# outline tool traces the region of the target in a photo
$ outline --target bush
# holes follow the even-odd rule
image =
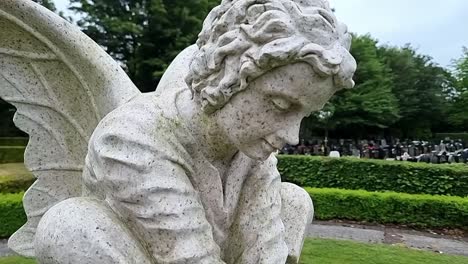
[[[402,224],[416,227],[439,228],[447,227],[452,228],[460,228],[468,230],[468,198],[444,196],[416,195],[390,192],[384,193],[348,190],[305,188],[313,200],[315,208],[315,215],[316,219],[323,220],[340,219],[371,222],[383,224]]]
[[[0,164],[5,163],[15,163],[22,162],[24,161],[24,157],[25,147],[23,146],[0,146]]]
[[[443,165],[375,160],[364,160],[353,158],[344,158],[336,159],[320,157],[302,156],[282,156],[277,157],[279,158],[278,168],[282,176],[283,181],[290,182],[303,186],[322,188],[336,188],[354,190],[381,191],[390,191],[414,194],[449,195],[464,197],[468,195],[468,166],[460,164],[456,165]]]
[[[383,224],[402,224],[416,227],[439,228],[447,227],[452,228],[460,228],[468,230],[468,199],[459,197],[402,194],[393,192],[383,193],[334,189],[327,189],[305,188],[313,199],[315,208],[315,218],[319,220],[344,219],[348,220],[372,222]],[[22,204],[23,193],[18,194],[0,194],[0,238],[9,237],[26,222],[26,217]]]
[[[28,171],[22,163],[14,163],[12,164],[0,164],[0,193],[16,193],[23,192],[26,190],[34,183],[35,179],[31,172]]]
[[[28,138],[20,137],[0,137],[0,146],[21,146],[25,147],[27,144],[29,139]]]
[[[0,193],[18,193],[26,191],[34,182],[36,178],[22,177],[0,177]]]
[[[26,223],[26,216],[23,207],[22,202],[22,198],[25,193],[19,193],[17,194],[0,194],[0,238],[6,238],[10,236]]]

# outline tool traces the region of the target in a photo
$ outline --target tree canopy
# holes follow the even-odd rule
[[[468,131],[468,48],[464,47],[462,57],[455,61],[454,65],[455,71],[454,70],[455,82],[455,95],[451,98],[453,102],[450,106],[450,110],[448,116],[448,120],[450,125],[454,126],[458,131]]]
[[[355,76],[356,85],[354,89],[339,92],[323,110],[332,113],[325,122],[315,115],[304,122],[304,126],[325,130],[331,129],[340,132],[340,136],[363,136],[367,133],[382,132],[400,137],[419,138],[430,138],[433,131],[441,132],[450,127],[445,121],[450,108],[449,95],[450,89],[454,84],[454,78],[450,72],[434,63],[431,57],[419,54],[410,44],[403,47],[379,46],[378,41],[367,35],[362,36],[354,36],[351,52],[358,62],[358,66]],[[459,117],[452,117],[460,122]],[[461,59],[458,64],[464,65]]]
[[[400,118],[392,127],[394,130],[398,130],[400,134],[409,137],[419,137],[430,136],[432,128],[438,126],[445,113],[445,102],[444,89],[450,81],[450,74],[448,71],[434,63],[431,58],[425,55],[418,54],[409,44],[401,48],[383,46],[379,48],[379,56],[384,63],[389,67],[391,71],[390,75],[392,79],[392,93],[398,98]]]
[[[390,76],[390,70],[379,58],[376,45],[377,41],[373,39],[368,35],[357,37],[356,35],[353,40],[351,52],[359,64],[354,78],[356,85],[354,89],[342,91],[335,96],[331,102],[335,109],[335,113],[333,118],[338,126],[358,126],[362,127],[369,126],[373,126],[381,128],[385,128],[394,123],[399,117],[399,106],[396,98],[392,91],[392,80]]]
[[[71,0],[74,5],[71,9],[84,16],[77,23],[83,30],[87,34],[106,49],[108,53],[121,62],[132,80],[143,91],[153,91],[165,70],[178,53],[188,46],[194,44],[202,27],[203,20],[211,9],[221,1],[217,0],[201,0],[197,1],[173,0]]]
[[[43,6],[54,12],[56,12],[56,7],[53,1],[54,0],[32,0],[32,1],[42,5]]]

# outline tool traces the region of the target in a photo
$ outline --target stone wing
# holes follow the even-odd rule
[[[140,93],[117,63],[94,42],[78,29],[53,13],[29,0],[0,0],[0,97],[18,108],[14,120],[16,125],[31,136],[25,155],[25,164],[37,178],[36,182],[26,193],[23,201],[28,220],[27,224],[10,238],[9,246],[19,254],[34,257],[34,237],[36,228],[42,216],[54,205],[63,200],[81,195],[81,177],[89,138],[100,120],[111,111]]]

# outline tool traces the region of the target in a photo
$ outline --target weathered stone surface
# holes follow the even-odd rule
[[[154,93],[139,94],[123,72],[97,45],[73,27],[51,13],[26,0],[5,0],[0,3],[0,35],[18,32],[19,41],[3,41],[4,48],[0,49],[1,90],[0,96],[18,107],[17,125],[32,136],[25,162],[39,180],[25,196],[25,207],[30,221],[10,241],[10,247],[22,254],[35,257],[43,263],[298,263],[306,228],[312,219],[313,207],[309,196],[297,186],[281,182],[273,154],[286,143],[297,144],[300,122],[304,117],[320,109],[337,90],[353,86],[352,76],[357,65],[349,52],[350,38],[345,26],[337,21],[327,2],[319,0],[250,0],[224,1],[208,15],[197,44],[184,50],[171,65]]]

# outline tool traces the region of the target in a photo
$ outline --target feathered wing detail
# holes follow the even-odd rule
[[[73,197],[81,196],[81,177],[89,138],[100,120],[108,113],[140,93],[117,63],[95,43],[75,27],[53,13],[29,0],[0,0],[0,97],[17,107],[14,123],[21,129],[30,135],[30,140],[25,153],[25,164],[38,179],[26,193],[23,200],[28,222],[10,238],[9,246],[19,254],[34,257],[34,237],[36,228],[41,218],[49,208],[61,201]]]

